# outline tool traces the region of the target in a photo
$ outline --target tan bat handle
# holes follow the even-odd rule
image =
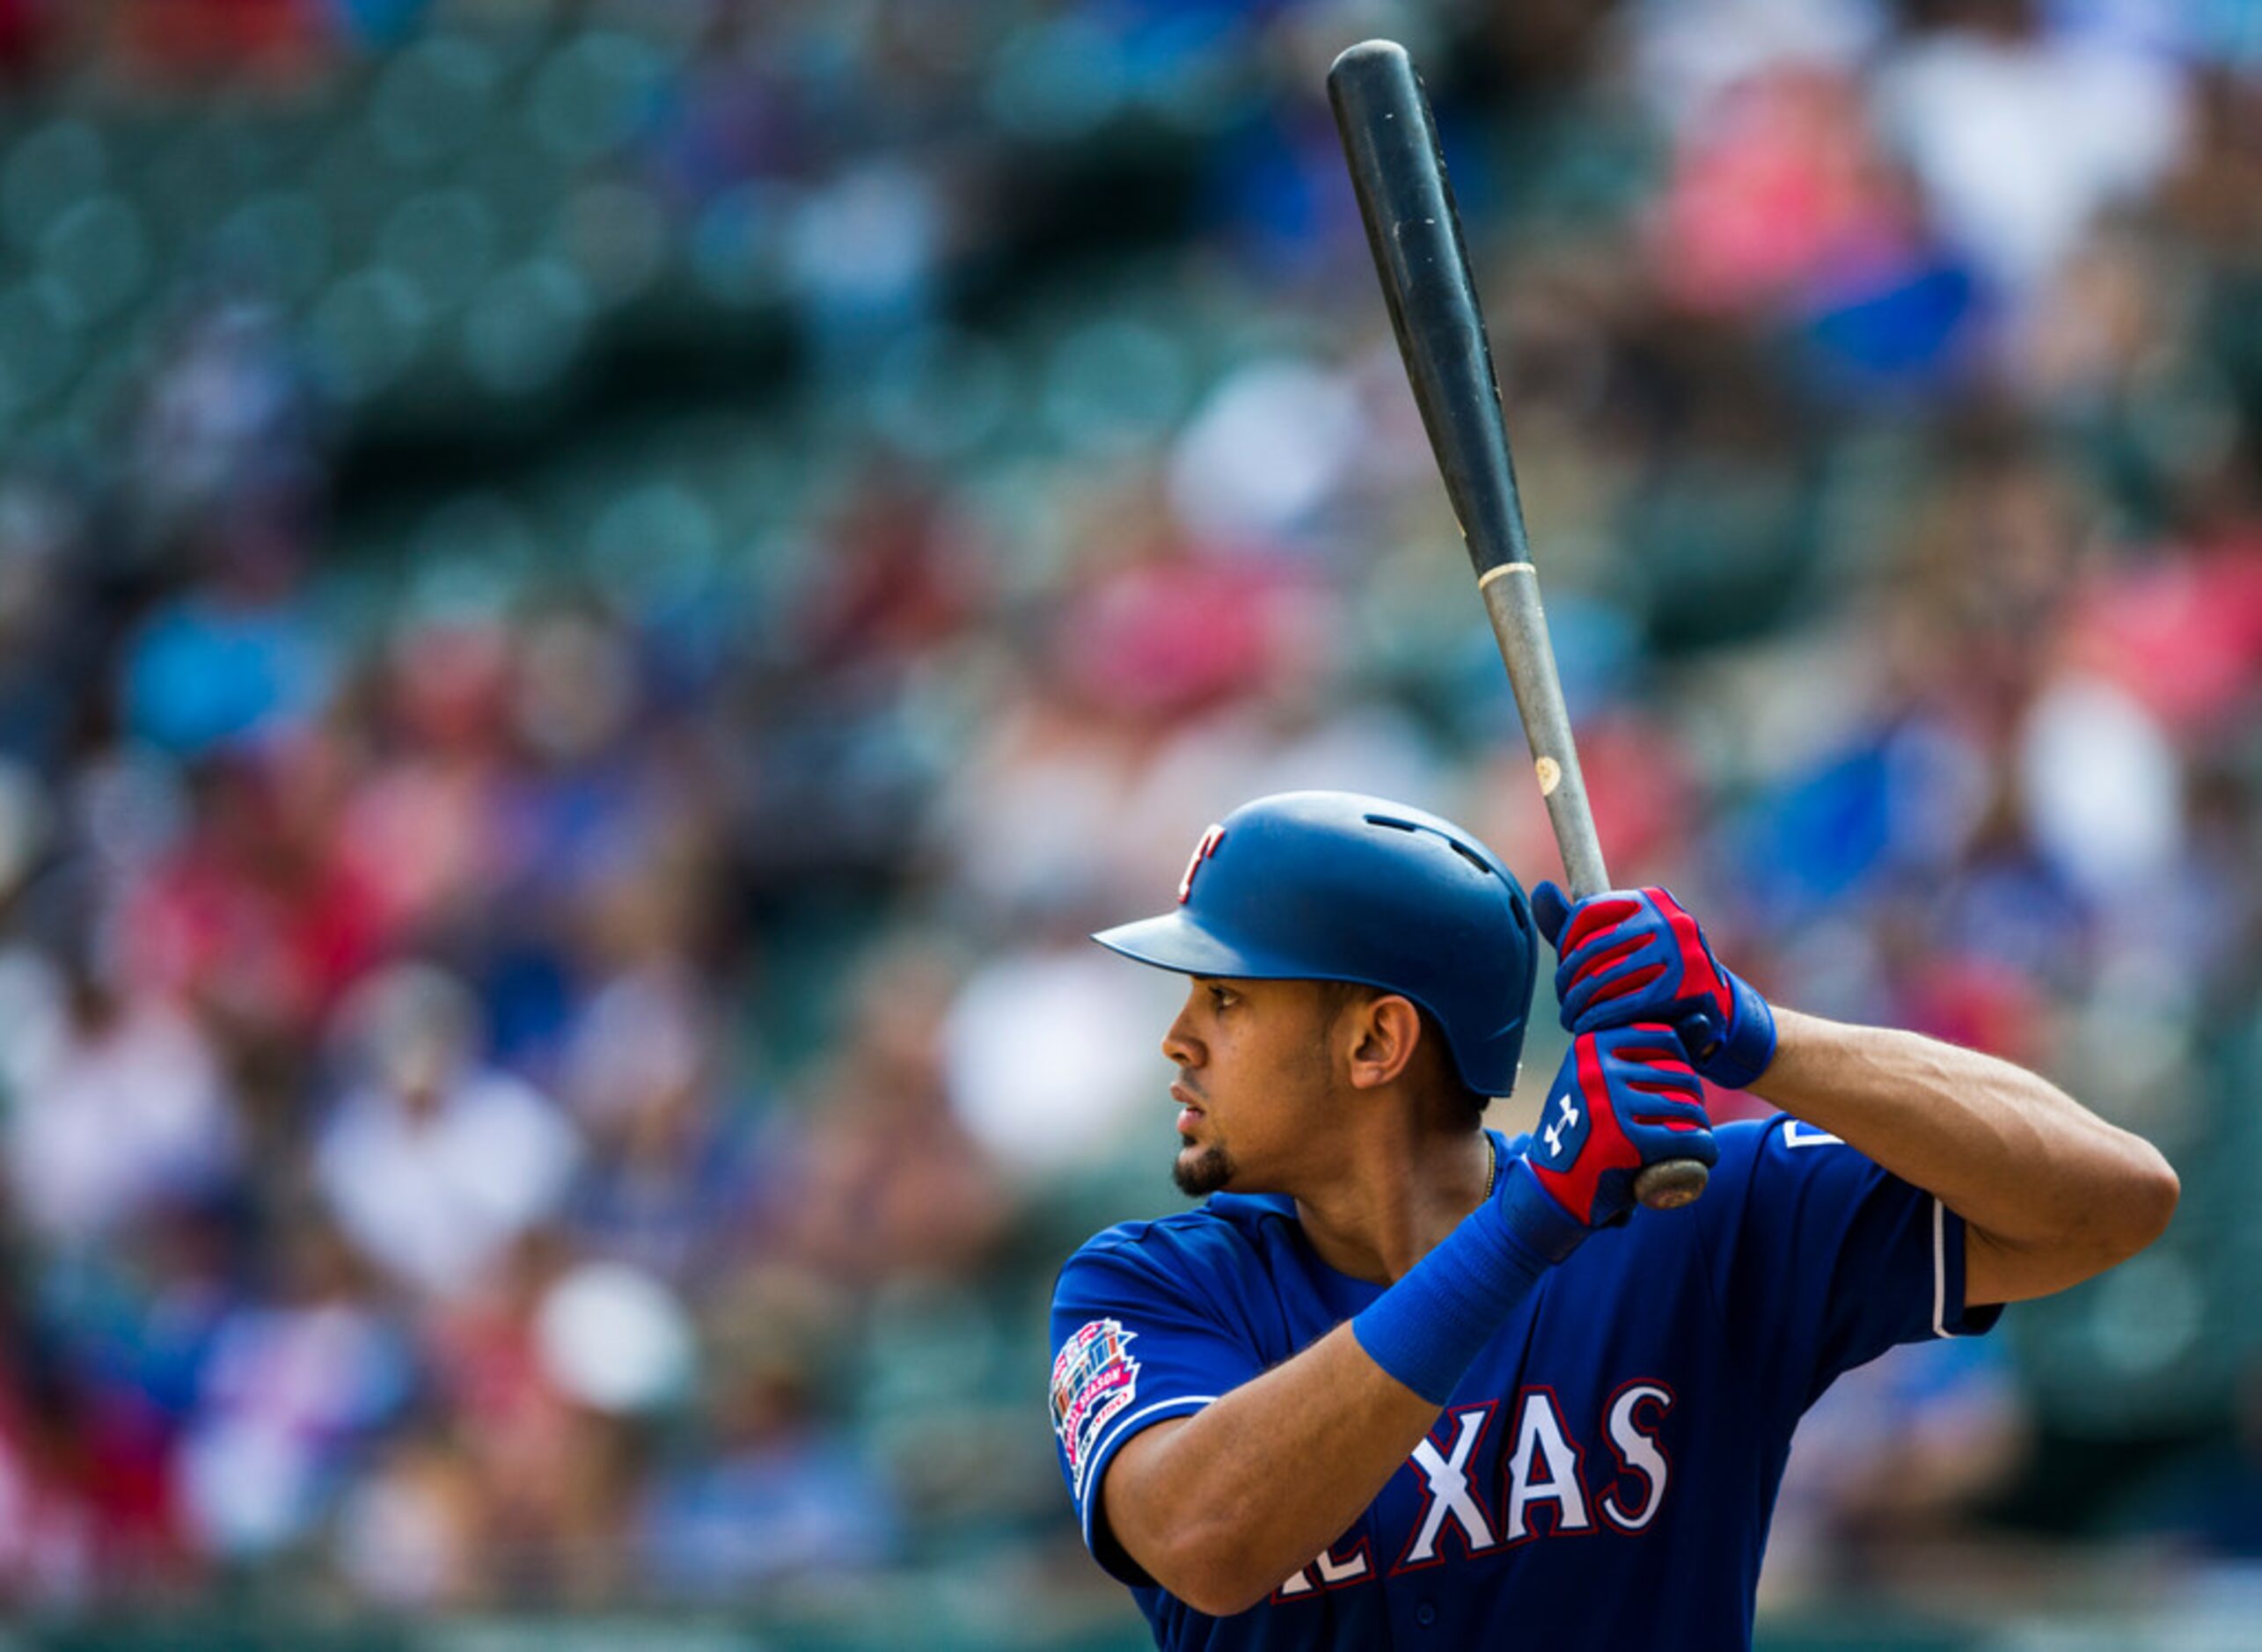
[[[1570,895],[1576,900],[1610,887],[1574,742],[1539,591],[1536,568],[1529,561],[1512,561],[1488,568],[1478,583],[1526,734],[1541,790],[1563,863]],[[1644,1208],[1672,1210],[1693,1202],[1702,1195],[1709,1179],[1708,1167],[1695,1159],[1673,1159],[1649,1165],[1636,1177],[1635,1194]]]

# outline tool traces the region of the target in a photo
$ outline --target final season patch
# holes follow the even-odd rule
[[[1127,1353],[1128,1344],[1137,1337],[1114,1319],[1104,1319],[1086,1323],[1065,1341],[1056,1358],[1050,1382],[1050,1415],[1072,1476],[1080,1488],[1086,1465],[1106,1422],[1131,1402],[1140,1363]]]

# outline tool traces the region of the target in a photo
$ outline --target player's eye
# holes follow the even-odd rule
[[[1237,1000],[1237,995],[1223,986],[1212,983],[1208,990],[1213,1010],[1221,1012]]]

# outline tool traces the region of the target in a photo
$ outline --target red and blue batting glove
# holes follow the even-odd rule
[[[1358,1344],[1381,1370],[1433,1404],[1443,1406],[1505,1317],[1537,1286],[1548,1268],[1563,1261],[1599,1227],[1624,1222],[1636,1206],[1634,1179],[1646,1165],[1676,1158],[1716,1164],[1718,1153],[1701,1104],[1702,1088],[1668,1027],[1636,1026],[1578,1035],[1563,1064],[1525,1155],[1504,1169],[1493,1195],[1351,1321]]]
[[[1550,1087],[1523,1162],[1538,1190],[1585,1232],[1626,1220],[1636,1204],[1634,1180],[1643,1167],[1668,1159],[1692,1159],[1711,1166],[1718,1156],[1702,1104],[1702,1089],[1669,1027],[1642,1024],[1576,1035]]]
[[[1563,1025],[1575,1034],[1641,1022],[1672,1026],[1695,1071],[1724,1088],[1744,1088],[1756,1080],[1773,1059],[1777,1038],[1772,1010],[1759,992],[1717,962],[1696,920],[1661,888],[1601,892],[1570,905],[1556,885],[1543,881],[1531,892],[1534,917],[1560,958],[1555,978]]]

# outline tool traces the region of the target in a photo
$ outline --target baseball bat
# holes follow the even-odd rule
[[[1491,352],[1430,104],[1406,50],[1394,41],[1371,40],[1343,51],[1327,74],[1330,100],[1402,356],[1466,545],[1525,727],[1540,785],[1574,900],[1610,887],[1583,780],[1544,616],[1514,473]],[[1651,1164],[1636,1179],[1636,1197],[1652,1210],[1679,1207],[1699,1197],[1708,1179],[1707,1166],[1691,1159]]]

